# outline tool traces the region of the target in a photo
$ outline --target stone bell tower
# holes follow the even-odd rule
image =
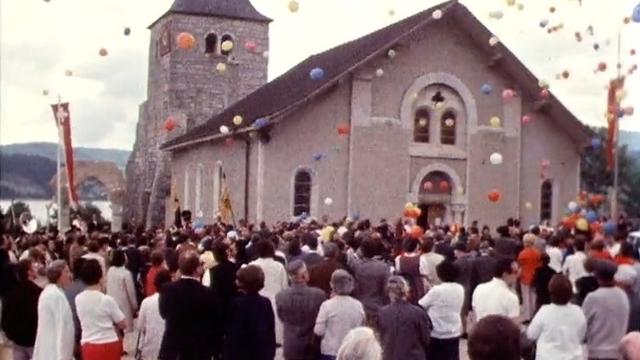
[[[258,12],[248,0],[175,0],[171,8],[157,20],[149,26],[150,35],[147,99],[140,107],[135,146],[127,164],[127,193],[126,216],[136,224],[148,226],[164,224],[165,204],[170,191],[169,155],[158,149],[162,143],[201,124],[266,83],[268,60],[263,54],[269,50],[268,26],[271,20]],[[195,38],[195,45],[189,49],[183,49],[178,46],[177,38],[180,33],[188,33]],[[164,124],[169,117],[175,119],[176,127],[170,131],[166,130]]]

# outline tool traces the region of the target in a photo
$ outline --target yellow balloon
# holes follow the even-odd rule
[[[445,104],[444,102],[439,102],[435,103],[435,109],[440,110],[443,108],[444,108]]]
[[[233,121],[234,125],[238,126],[242,124],[243,120],[242,116],[238,115],[237,115],[233,117]]]
[[[225,40],[221,45],[221,49],[224,51],[230,51],[233,49],[234,45],[232,41],[230,40]]]
[[[293,13],[296,13],[299,9],[299,5],[298,1],[294,0],[291,0],[288,5],[288,9]]]
[[[587,231],[589,230],[589,226],[588,221],[584,218],[579,218],[576,222],[576,229],[580,230],[581,231]]]
[[[414,207],[413,203],[409,202],[405,204],[404,208],[406,209],[410,209]]]
[[[506,0],[507,5],[510,6],[514,6],[515,4],[515,0]]]
[[[525,6],[523,6],[525,5],[520,3],[517,5],[517,9],[521,11],[523,10]]]
[[[525,204],[525,208],[528,210],[532,209],[533,208],[533,204],[530,202],[526,202]]]
[[[497,116],[492,116],[490,120],[490,125],[495,128],[497,128],[501,127],[501,119]]]
[[[218,63],[216,66],[216,70],[221,73],[226,71],[227,67],[226,64],[222,63]]]

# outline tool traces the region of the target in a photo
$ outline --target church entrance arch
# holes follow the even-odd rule
[[[111,225],[112,231],[116,232],[122,230],[123,214],[123,205],[125,198],[125,181],[123,172],[117,166],[114,162],[105,162],[75,161],[74,165],[75,183],[76,188],[81,184],[87,180],[94,179],[100,182],[106,187],[108,200],[110,202],[112,212]],[[66,171],[60,170],[63,187],[62,196],[62,211],[59,212],[66,227],[69,223],[69,202],[68,193],[64,187],[66,184]],[[55,192],[57,184],[57,173],[50,182],[50,185]]]
[[[464,215],[466,204],[464,197],[465,192],[461,180],[455,170],[444,164],[435,163],[421,169],[415,178],[412,185],[412,191],[409,195],[412,201],[416,203],[421,210],[421,215],[417,220],[417,224],[424,228],[428,228],[429,225],[452,224],[462,224],[464,221]]]

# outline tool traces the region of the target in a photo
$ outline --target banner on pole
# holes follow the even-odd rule
[[[51,105],[58,130],[59,142],[62,147],[66,172],[67,186],[69,196],[70,204],[73,208],[76,208],[78,203],[78,198],[75,187],[74,176],[74,161],[71,130],[71,123],[69,109],[69,103],[59,103]]]
[[[610,81],[607,99],[607,121],[608,127],[606,147],[607,166],[609,170],[613,169],[615,162],[614,158],[616,155],[617,148],[616,150],[618,135],[618,123],[619,119],[620,103],[617,97],[617,93],[623,89],[625,77],[621,77]]]

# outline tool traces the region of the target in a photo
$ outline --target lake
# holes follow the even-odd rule
[[[29,206],[32,215],[38,220],[40,224],[45,224],[47,220],[47,212],[46,205],[52,202],[50,200],[32,199],[17,199],[13,202],[21,201],[25,203]],[[103,218],[110,221],[112,215],[111,206],[109,201],[93,201],[89,202],[81,201],[82,204],[90,203],[101,210]],[[0,200],[0,207],[4,213],[9,209],[11,202],[10,200]],[[15,215],[19,217],[19,214]]]

